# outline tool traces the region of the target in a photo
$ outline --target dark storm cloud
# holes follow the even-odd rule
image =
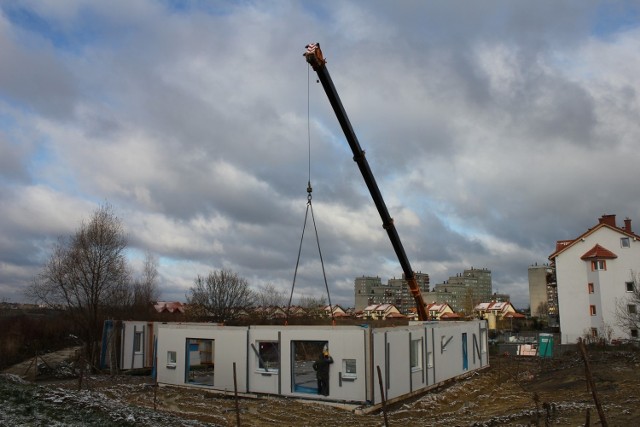
[[[432,285],[470,267],[492,269],[495,290],[511,293],[517,306],[527,306],[527,265],[544,262],[558,239],[571,238],[594,224],[603,212],[640,218],[634,175],[638,134],[637,30],[626,21],[599,23],[603,2],[539,2],[523,4],[490,0],[473,2],[306,2],[184,3],[183,8],[156,2],[63,2],[5,3],[0,21],[0,47],[11,63],[0,71],[0,184],[3,269],[0,278],[4,293],[19,301],[21,284],[27,283],[56,237],[70,234],[101,201],[112,202],[125,222],[133,252],[151,250],[161,257],[162,288],[168,298],[182,298],[196,275],[220,268],[231,268],[260,286],[268,282],[290,291],[307,199],[306,188],[310,169],[314,209],[332,301],[351,306],[355,276],[399,277],[401,272],[381,222],[322,88],[302,57],[305,43],[321,41],[331,74],[396,224],[414,269],[432,274]],[[309,296],[322,294],[324,287],[313,229],[306,229],[296,290]],[[38,17],[38,22],[17,18],[16,7]]]

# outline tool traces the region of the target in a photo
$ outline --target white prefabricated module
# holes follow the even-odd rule
[[[393,402],[425,391],[445,381],[488,366],[488,333],[486,320],[473,321],[415,322],[403,327],[373,328],[366,326],[225,326],[206,324],[157,324],[157,383],[248,394],[263,394],[331,401],[369,406],[382,404],[380,385],[382,381],[386,402]],[[321,384],[315,369],[324,362],[330,361],[327,386]]]
[[[154,342],[156,338],[156,322],[136,321],[122,321],[106,320],[104,323],[101,350],[100,365],[101,369],[110,368],[112,364],[116,364],[118,369],[125,370],[148,368],[152,367],[154,362]]]

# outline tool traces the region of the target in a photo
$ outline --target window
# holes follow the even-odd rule
[[[597,338],[598,336],[598,332],[597,328],[591,328],[591,335],[593,338]]]
[[[595,260],[591,261],[591,267],[592,271],[606,271],[606,260]]]
[[[635,288],[635,285],[633,281],[629,281],[631,282],[625,282],[626,293],[627,292],[634,292]]]
[[[631,328],[630,333],[631,338],[638,338],[639,334],[638,335],[638,330],[636,329],[632,329]]]
[[[588,283],[588,292],[589,294],[593,294],[594,292],[594,284],[592,283]]]
[[[622,248],[629,248],[630,246],[630,241],[629,237],[624,237],[620,238],[620,243]]]
[[[410,355],[410,362],[411,370],[414,371],[422,369],[422,339],[415,340],[411,340]]]
[[[631,314],[635,314],[637,313],[637,309],[635,304],[629,304],[627,308],[628,308],[628,313]]]
[[[177,355],[176,351],[167,351],[167,363],[166,361],[167,368],[174,369],[175,369],[177,361]]]
[[[142,353],[143,351],[143,332],[135,332],[134,336],[134,340],[133,347],[134,353]]]
[[[590,305],[590,314],[591,316],[595,316],[596,314],[596,306],[594,305]]]
[[[486,348],[487,342],[487,330],[481,330],[481,335],[480,339],[481,345],[481,351],[482,353],[486,353],[487,351],[487,346]]]
[[[257,349],[256,354],[258,361],[258,369],[267,372],[278,372],[280,365],[279,366],[280,358],[279,343],[276,341],[259,341],[254,349]]]
[[[463,365],[463,369],[464,371],[468,370],[468,346],[467,333],[462,333],[462,351]]]
[[[343,359],[342,364],[342,378],[349,379],[353,379],[357,378],[356,371],[356,359]]]

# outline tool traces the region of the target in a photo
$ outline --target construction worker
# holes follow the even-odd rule
[[[313,368],[316,372],[317,381],[318,389],[318,393],[325,396],[329,396],[329,371],[330,365],[334,362],[332,357],[329,354],[328,349],[325,348],[319,357],[317,361],[314,361]]]

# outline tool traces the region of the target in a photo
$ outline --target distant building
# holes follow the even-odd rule
[[[491,298],[491,301],[498,302],[510,302],[510,295],[508,294],[500,293],[496,293],[494,292]]]
[[[537,264],[529,267],[528,271],[529,293],[531,315],[547,321],[550,326],[557,326],[558,305],[557,300],[557,289],[555,279],[555,272],[551,265],[547,264],[541,265]]]
[[[556,274],[550,280],[556,282],[561,337],[562,343],[575,343],[578,338],[587,337],[610,339],[639,339],[638,327],[631,325],[620,325],[616,312],[621,309],[633,314],[639,309],[631,299],[636,285],[633,274],[640,271],[640,236],[632,231],[631,220],[626,218],[622,227],[617,226],[615,215],[603,215],[596,226],[590,228],[575,239],[557,241],[555,250],[549,257]]]
[[[374,304],[364,308],[362,312],[362,317],[367,319],[376,320],[383,320],[397,318],[404,318],[405,316],[401,314],[397,308],[392,304]]]
[[[429,315],[430,319],[439,320],[442,318],[447,318],[448,315],[455,314],[453,310],[449,304],[445,303],[429,303],[426,308]]]
[[[517,313],[517,312],[513,305],[509,302],[497,302],[484,302],[477,305],[474,309],[475,313],[481,318],[487,319],[487,316],[493,314],[498,319],[502,319],[510,313]],[[523,314],[517,317],[525,317]]]
[[[461,274],[450,277],[448,281],[436,285],[433,292],[428,296],[429,300],[436,302],[449,304],[456,313],[462,312],[466,314],[472,314],[474,306],[483,301],[490,301],[492,296],[492,284],[491,271],[485,268],[479,269],[470,268],[466,270]]]
[[[158,301],[153,304],[154,309],[158,313],[170,313],[185,314],[185,306],[183,303],[176,301],[169,302],[165,301]]]
[[[355,311],[362,311],[366,307],[375,303],[379,304],[388,301],[383,301],[387,296],[383,287],[382,282],[380,277],[366,276],[355,278],[354,284],[355,296]]]
[[[525,319],[526,316],[517,312],[513,306],[509,301],[501,302],[494,301],[492,302],[484,302],[475,306],[474,311],[478,318],[487,320],[489,329],[494,330],[497,326],[497,322],[502,320]]]
[[[336,305],[330,306],[331,305],[326,305],[323,309],[327,317],[339,318],[350,317],[350,316],[340,305]]]
[[[460,312],[464,306],[465,299],[467,295],[467,288],[464,283],[450,283],[446,282],[442,284],[437,284],[428,297],[430,302],[445,303],[452,307],[453,310]]]
[[[381,304],[392,304],[404,315],[409,314],[411,308],[415,307],[415,301],[411,295],[409,289],[404,273],[401,279],[392,278],[386,284],[382,284],[380,277],[364,276],[355,279],[354,283],[355,297],[355,311],[362,311],[366,306]],[[429,274],[419,272],[415,274],[418,285],[422,293],[425,294],[429,292]]]
[[[388,281],[388,285],[395,290],[395,299],[394,304],[400,312],[406,315],[409,313],[410,309],[416,305],[414,298],[411,295],[409,287],[404,274],[403,274],[401,279],[392,278]],[[416,280],[422,294],[425,294],[429,292],[429,287],[430,281],[429,274],[418,272],[415,275]]]

